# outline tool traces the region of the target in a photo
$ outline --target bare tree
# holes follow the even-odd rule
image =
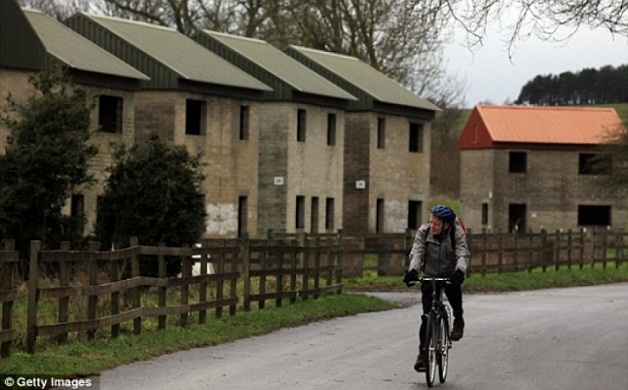
[[[18,3],[23,6],[39,10],[61,21],[74,14],[81,11],[88,11],[99,1],[71,0],[62,1],[58,0],[18,0]]]
[[[581,28],[588,27],[592,29],[603,28],[614,34],[628,37],[628,1],[606,0],[487,0],[468,1],[458,0],[445,0],[445,5],[452,10],[453,19],[466,30],[469,45],[481,44],[489,24],[500,22],[507,36],[509,47],[512,48],[516,42],[529,36],[534,35],[544,40],[567,40]]]

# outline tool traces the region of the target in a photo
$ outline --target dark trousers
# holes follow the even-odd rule
[[[421,323],[419,335],[420,345],[420,350],[423,350],[426,330],[427,316],[431,309],[432,305],[432,282],[426,282],[421,284],[422,298],[423,314],[421,317]],[[454,318],[462,320],[463,316],[462,297],[461,283],[445,284],[444,291],[452,308]],[[437,286],[438,289],[443,288]]]

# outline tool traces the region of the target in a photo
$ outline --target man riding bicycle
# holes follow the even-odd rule
[[[449,277],[451,282],[445,285],[444,290],[453,311],[454,319],[453,329],[450,339],[456,341],[462,339],[464,327],[461,286],[464,280],[470,254],[466,241],[466,233],[460,222],[451,208],[443,205],[438,205],[431,209],[431,216],[429,222],[420,226],[415,237],[410,255],[411,263],[403,281],[408,285],[412,281],[418,281],[420,271],[428,277]],[[423,312],[419,336],[419,353],[414,367],[415,371],[424,371],[426,366],[424,360],[424,345],[427,316],[431,308],[432,283],[423,283],[421,287]]]

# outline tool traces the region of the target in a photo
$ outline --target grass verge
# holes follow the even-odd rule
[[[256,335],[264,334],[278,329],[341,316],[353,315],[363,312],[388,310],[396,307],[394,304],[361,294],[342,293],[325,295],[315,300],[302,301],[279,308],[272,307],[248,312],[239,312],[234,316],[225,315],[221,318],[209,318],[206,325],[192,325],[186,328],[174,327],[161,331],[146,331],[140,335],[124,334],[117,339],[101,338],[90,341],[76,341],[60,346],[45,343],[33,356],[15,349],[9,358],[0,360],[0,375],[55,375],[67,377],[82,377],[95,375],[106,369],[136,361],[145,360],[165,354],[192,348],[214,345]],[[628,263],[618,268],[610,262],[605,269],[601,266],[556,270],[552,268],[543,273],[540,269],[522,272],[480,275],[474,274],[467,278],[463,286],[465,293],[498,292],[628,282]],[[369,276],[361,278],[345,278],[345,291],[411,291],[402,284],[401,277],[384,277]]]
[[[628,263],[624,263],[617,269],[614,262],[609,262],[605,268],[600,264],[596,264],[595,267],[587,266],[580,269],[576,266],[569,269],[564,266],[558,270],[548,267],[544,273],[541,268],[535,269],[530,272],[526,271],[507,273],[493,273],[483,276],[479,274],[472,274],[464,282],[463,289],[466,293],[487,292],[499,292],[529,290],[549,288],[593,285],[623,282],[628,282]],[[373,273],[361,278],[345,278],[344,283],[346,290],[355,291],[409,291],[401,281],[402,276],[377,276]]]
[[[278,329],[341,316],[353,315],[362,312],[387,310],[396,307],[392,304],[366,295],[345,293],[324,295],[318,299],[299,302],[279,308],[272,307],[248,312],[239,312],[235,315],[209,319],[205,325],[194,325],[184,328],[177,327],[160,331],[145,332],[140,335],[123,335],[116,339],[105,338],[88,341],[78,341],[59,346],[49,345],[32,355],[15,350],[9,358],[0,360],[0,374],[21,375],[54,375],[68,377],[82,377],[94,375],[106,369],[136,361],[145,360],[165,354],[192,348],[213,345],[270,332]]]

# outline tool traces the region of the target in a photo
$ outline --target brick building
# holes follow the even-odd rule
[[[344,162],[344,144],[345,110],[349,102],[358,99],[266,42],[260,40],[208,31],[201,31],[195,37],[196,41],[270,86],[273,91],[266,91],[259,107],[260,122],[259,126],[260,148],[258,185],[259,189],[259,198],[257,207],[258,235],[265,235],[269,229],[278,232],[332,232],[342,226],[342,189]]]
[[[256,209],[258,196],[259,102],[264,92],[271,91],[270,87],[173,29],[150,24],[103,16],[80,13],[68,19],[66,24],[98,45],[150,76],[151,80],[143,82],[136,96],[136,143],[143,144],[151,133],[157,133],[163,139],[178,145],[185,145],[192,154],[202,153],[202,159],[207,165],[204,169],[206,178],[202,186],[208,218],[204,235],[208,238],[240,235],[243,229],[256,230]]]
[[[29,9],[22,9],[12,1],[2,1],[0,5],[0,35],[10,39],[0,39],[0,98],[4,106],[9,92],[17,102],[22,102],[35,92],[28,78],[54,62],[62,65],[76,84],[86,92],[87,101],[92,101],[96,104],[91,116],[94,135],[91,140],[98,146],[99,152],[90,163],[89,171],[98,180],[95,184],[75,194],[69,199],[65,212],[85,216],[84,233],[90,232],[95,222],[97,196],[102,193],[103,176],[106,168],[112,163],[112,151],[110,146],[113,142],[131,145],[134,141],[135,94],[141,82],[150,79],[144,74],[100,48],[57,21],[38,11]],[[0,151],[4,154],[8,130],[0,125]]]
[[[615,110],[610,108],[501,106],[478,105],[473,110],[459,140],[461,152],[461,190],[462,214],[468,227],[477,230],[484,228],[495,230],[512,231],[571,229],[592,226],[610,226],[623,227],[628,217],[625,197],[611,191],[603,185],[604,173],[597,171],[591,163],[600,150],[599,146],[609,132],[622,124]]]
[[[168,27],[79,12],[61,24],[36,11],[22,11],[15,1],[1,1],[0,6],[0,96],[4,100],[9,92],[19,99],[29,95],[28,76],[49,65],[48,54],[64,62],[74,78],[98,102],[91,122],[100,130],[93,141],[102,149],[92,166],[100,184],[70,199],[66,212],[79,211],[88,217],[85,233],[91,232],[106,167],[111,163],[110,141],[143,145],[152,132],[177,145],[185,145],[190,152],[204,155],[206,180],[202,185],[208,217],[205,237],[261,236],[271,229],[277,232],[321,232],[343,229],[349,232],[399,232],[419,224],[429,195],[430,122],[438,108],[355,58],[295,47],[283,52],[262,41],[202,31],[193,40]],[[5,146],[8,130],[0,127],[0,148]]]
[[[430,192],[429,176],[430,166],[430,139],[431,121],[439,108],[411,92],[357,58],[293,46],[285,51],[290,55],[358,98],[350,102],[345,116],[344,165],[343,231],[348,233],[365,232],[403,232],[407,228],[416,228],[425,218],[424,212]]]

